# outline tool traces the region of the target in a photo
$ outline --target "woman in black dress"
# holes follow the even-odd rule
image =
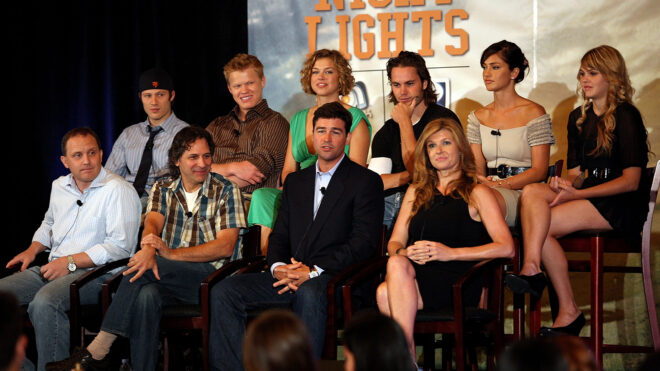
[[[492,190],[486,186],[477,183],[474,157],[460,124],[450,119],[438,119],[428,124],[418,140],[415,152],[413,184],[408,188],[388,246],[389,257],[386,280],[378,288],[377,297],[379,309],[396,320],[401,325],[412,355],[414,351],[413,329],[417,309],[435,309],[451,306],[451,285],[477,261],[497,257],[509,257],[513,255],[513,242]],[[479,285],[471,285],[464,294],[466,305],[473,306],[478,303],[480,296]]]
[[[540,297],[546,284],[546,279],[540,268],[542,263],[557,293],[559,301],[559,312],[552,327],[541,329],[540,335],[552,335],[562,333],[578,335],[586,320],[576,304],[570,283],[566,257],[556,238],[576,231],[591,229],[616,230],[631,238],[638,238],[648,209],[648,193],[639,187],[642,171],[648,160],[647,134],[640,113],[631,103],[633,93],[623,57],[614,47],[604,45],[590,50],[583,56],[578,74],[578,93],[585,102],[570,114],[568,124],[568,153],[567,157],[568,179],[554,177],[549,184],[532,184],[525,187],[522,196],[521,218],[524,242],[524,262],[519,276],[509,275],[505,279],[512,291]]]

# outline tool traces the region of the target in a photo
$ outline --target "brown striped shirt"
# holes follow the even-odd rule
[[[251,193],[255,190],[262,187],[277,187],[278,178],[282,170],[288,141],[289,123],[281,114],[269,108],[266,100],[264,99],[246,114],[246,122],[242,123],[238,118],[239,109],[237,105],[226,116],[218,117],[209,124],[206,129],[213,137],[216,146],[213,156],[213,163],[222,163],[240,162],[246,160],[255,165],[265,177],[264,181],[260,183],[243,187],[241,191],[245,193]]]
[[[224,229],[233,228],[243,228],[247,227],[243,204],[242,195],[234,183],[217,174],[209,174],[200,188],[194,205],[187,205],[180,176],[174,179],[168,177],[155,183],[150,194],[146,211],[152,211],[165,215],[165,221],[161,237],[164,243],[170,248],[190,247],[200,245],[215,239],[218,232]],[[229,258],[211,262],[216,268],[221,267]],[[192,216],[186,216],[189,211]]]

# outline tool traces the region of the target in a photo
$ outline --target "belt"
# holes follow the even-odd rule
[[[519,174],[531,168],[529,167],[512,167],[506,164],[502,164],[495,168],[488,168],[487,172],[489,176],[493,175],[497,175],[498,177],[503,179],[512,176]]]
[[[602,180],[611,179],[619,176],[621,174],[619,173],[615,173],[614,169],[608,168],[595,168],[591,169],[588,169],[587,174],[588,172],[588,177],[591,177]]]

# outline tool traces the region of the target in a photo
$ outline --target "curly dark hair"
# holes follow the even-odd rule
[[[211,155],[213,154],[215,149],[215,144],[211,135],[207,130],[197,126],[188,126],[179,131],[174,138],[171,146],[168,152],[168,165],[170,174],[172,177],[176,177],[180,176],[179,168],[175,164],[181,157],[185,151],[189,150],[194,142],[198,139],[204,139],[207,141]]]
[[[339,83],[339,95],[346,95],[350,93],[354,86],[355,80],[352,74],[352,69],[349,63],[338,50],[320,49],[313,53],[306,59],[300,72],[301,78],[300,80],[304,93],[315,95],[311,85],[311,75],[313,67],[318,59],[327,58],[332,60],[337,70]]]
[[[435,87],[432,81],[424,59],[417,53],[406,51],[401,51],[398,56],[389,59],[386,66],[388,79],[391,82],[392,69],[396,67],[414,67],[422,83],[427,82],[427,85],[423,92],[423,96],[424,102],[428,105],[437,103],[437,94],[435,90]],[[388,97],[389,97],[389,101],[395,104],[399,103],[394,95],[391,91]]]

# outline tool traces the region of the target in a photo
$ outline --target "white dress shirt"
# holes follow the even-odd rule
[[[86,253],[96,266],[131,256],[135,250],[140,222],[141,204],[133,186],[118,175],[101,168],[100,173],[84,192],[80,192],[71,174],[56,179],[52,184],[49,207],[41,224],[32,239],[51,249],[49,260],[82,252]]]

